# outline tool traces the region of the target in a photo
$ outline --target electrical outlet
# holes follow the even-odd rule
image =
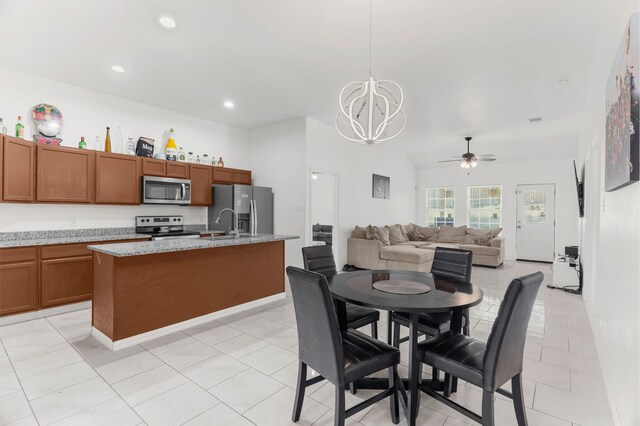
[[[73,217],[71,218],[70,219],[70,223],[71,227],[77,227],[77,218]]]

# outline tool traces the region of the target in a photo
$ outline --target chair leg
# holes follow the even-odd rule
[[[452,390],[452,378],[450,374],[446,373],[444,375],[444,388],[443,392],[445,397],[450,397]]]
[[[400,330],[400,324],[398,323],[394,323],[393,326],[393,342],[392,346],[396,348],[399,348]]]
[[[377,321],[373,321],[375,322],[371,323],[371,337],[375,339],[379,338],[378,337]]]
[[[299,367],[297,384],[293,410],[292,419],[293,422],[297,422],[300,418],[302,408],[306,385],[307,365],[301,361],[299,363]]]
[[[482,404],[482,426],[495,426],[494,404],[495,396],[494,392],[483,391]]]
[[[518,424],[518,426],[526,426],[528,425],[526,416],[526,412],[524,402],[523,388],[522,383],[522,375],[518,374],[512,378],[511,385],[512,383],[512,391],[514,407]]]
[[[357,387],[355,382],[351,382],[350,384],[349,382],[349,389],[351,393],[351,394],[355,395],[357,392]]]
[[[389,388],[394,391],[390,397],[390,409],[392,422],[395,424],[399,424],[399,409],[398,390],[398,386],[396,382],[397,372],[397,366],[395,365],[389,368]]]
[[[345,396],[344,389],[340,386],[335,386],[335,405],[334,410],[335,408],[334,419],[334,426],[345,426]]]
[[[390,311],[388,311],[387,320],[387,344],[392,345],[392,312]]]
[[[432,379],[436,381],[440,380],[439,379],[439,370],[437,368],[433,367],[432,368]]]

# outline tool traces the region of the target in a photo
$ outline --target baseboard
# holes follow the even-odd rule
[[[123,339],[114,342],[107,336],[99,330],[93,327],[91,333],[95,338],[112,351],[115,351],[142,343],[191,327],[217,319],[222,318],[286,298],[286,293],[282,292],[277,294],[218,311],[174,324]]]
[[[61,314],[91,308],[91,301],[84,301],[82,302],[60,306],[42,309],[41,310],[11,315],[0,317],[0,326],[3,326],[17,323]]]

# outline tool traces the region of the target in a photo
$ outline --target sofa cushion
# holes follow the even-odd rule
[[[393,245],[409,241],[406,235],[403,233],[402,226],[398,224],[394,225],[387,225],[389,232],[389,238],[391,245]]]
[[[463,244],[458,247],[464,250],[469,250],[473,252],[474,256],[489,256],[498,257],[500,253],[500,248],[496,247],[483,246],[477,245],[471,245]]]
[[[444,226],[440,228],[440,232],[438,233],[437,242],[440,243],[464,243],[466,235],[466,225],[458,227],[454,227]]]
[[[502,229],[503,228],[500,227],[496,228],[492,228],[489,230],[491,233],[491,238],[493,239],[495,238],[501,233]]]
[[[384,246],[390,245],[389,234],[389,229],[386,227],[380,227],[369,225],[366,229],[366,238],[370,240],[377,240],[382,242]]]
[[[409,239],[413,241],[423,241],[436,242],[440,228],[436,227],[423,227],[418,225],[412,224],[413,230],[409,236]]]
[[[380,253],[380,258],[383,259],[411,263],[423,263],[432,260],[434,253],[426,250],[421,250],[414,247],[403,245],[401,246],[398,245],[394,246],[384,247]]]
[[[459,244],[451,243],[430,243],[427,245],[419,247],[423,249],[428,249],[435,250],[436,247],[448,248],[455,249],[459,249],[461,246]]]
[[[366,239],[366,228],[361,227],[359,226],[355,226],[355,228],[352,234],[352,235],[353,238],[357,238]]]

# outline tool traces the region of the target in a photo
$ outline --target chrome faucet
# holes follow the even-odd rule
[[[219,224],[221,219],[221,215],[226,211],[230,211],[233,215],[233,229],[231,233],[235,232],[235,238],[239,238],[240,236],[238,221],[238,215],[233,209],[227,208],[223,208],[220,212],[216,220],[215,221],[216,224]]]

